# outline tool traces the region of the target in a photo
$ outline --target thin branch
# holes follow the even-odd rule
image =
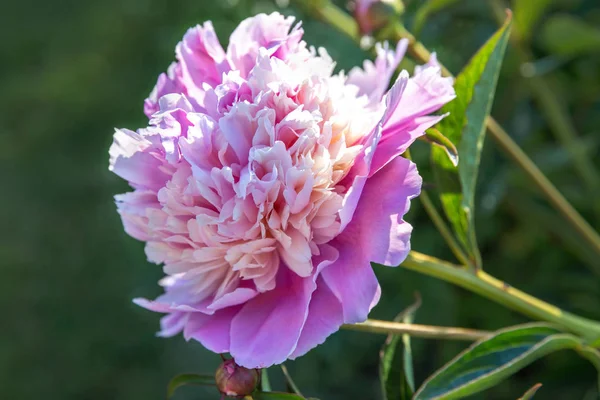
[[[470,329],[413,324],[409,324],[397,322],[374,320],[370,319],[362,323],[342,325],[344,329],[373,333],[384,334],[407,334],[411,336],[432,339],[439,339],[473,341],[482,339],[490,335],[492,332]]]
[[[425,190],[422,190],[419,199],[425,210],[453,253],[462,264],[469,267],[471,264],[466,255],[458,243],[447,225],[435,207],[428,194]]]
[[[569,154],[575,169],[592,195],[598,195],[600,191],[600,177],[585,147],[583,147],[575,127],[565,108],[547,82],[543,77],[537,75],[527,76],[526,80],[539,107],[547,119],[549,128],[559,140]],[[531,64],[534,60],[531,52],[523,42],[520,35],[513,32],[510,38],[521,65]],[[503,23],[506,14],[504,2],[500,0],[489,0],[490,4],[498,22]]]
[[[297,385],[296,385],[287,368],[284,364],[279,365],[281,368],[288,385],[294,393],[302,397],[304,397]]]
[[[584,339],[592,341],[600,337],[600,323],[595,321],[572,314],[517,289],[508,284],[497,279],[481,270],[472,273],[461,267],[433,257],[412,251],[401,265],[402,267],[449,282],[489,299],[508,308],[537,320],[551,322],[579,335]]]

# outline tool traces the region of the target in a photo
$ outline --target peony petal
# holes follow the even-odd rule
[[[379,170],[389,162],[406,151],[415,140],[424,135],[426,130],[435,125],[440,121],[447,116],[447,114],[436,116],[426,116],[418,117],[401,126],[385,129],[384,127],[382,138],[376,150],[371,166],[371,175]]]
[[[379,285],[369,262],[375,262],[391,265],[397,265],[403,261],[410,249],[409,239],[412,227],[401,218],[409,209],[409,200],[420,193],[421,181],[414,164],[408,160],[398,157],[368,180],[353,218],[344,231],[333,241],[340,254],[339,260],[323,270],[322,275],[324,279],[343,306],[345,323],[354,323],[364,321],[372,307],[376,304],[379,294]]]
[[[214,87],[221,82],[222,74],[230,70],[224,51],[219,42],[211,22],[207,21],[203,26],[198,25],[188,30],[184,36],[183,40],[179,43],[176,49],[176,53],[181,66],[182,83],[186,88],[189,96],[193,97],[202,105],[205,91],[204,84]]]
[[[116,129],[114,135],[114,141],[109,150],[110,158],[109,170],[126,180],[134,187],[139,188],[160,189],[169,178],[169,175],[164,172],[160,169],[162,162],[147,151],[153,144],[139,133],[124,129]]]
[[[376,48],[377,55],[375,61],[366,60],[363,65],[363,68],[356,67],[350,70],[346,83],[359,87],[359,95],[366,95],[369,99],[370,105],[375,105],[379,104],[388,88],[392,76],[405,54],[408,44],[408,39],[403,39],[398,42],[395,50],[390,50],[387,43],[383,44],[377,43]]]
[[[346,183],[349,187],[345,195],[342,203],[342,207],[339,213],[341,225],[340,226],[340,231],[343,231],[348,224],[352,219],[364,187],[371,170],[371,163],[382,134],[381,125],[377,125],[365,142],[362,152],[358,155],[354,165],[348,175],[341,184]]]
[[[379,285],[367,256],[361,248],[362,244],[359,238],[355,238],[346,233],[355,224],[351,224],[333,243],[340,253],[338,260],[322,271],[322,278],[343,307],[343,323],[355,323],[365,321],[379,289]]]
[[[453,85],[453,79],[448,77],[442,77],[441,72],[441,68],[433,54],[430,63],[420,67],[417,67],[415,75],[406,82],[405,88],[401,91],[395,92],[392,88],[390,91],[392,98],[387,101],[386,117],[383,125],[384,131],[399,126],[409,123],[411,119],[429,114],[438,110],[445,104],[452,100],[456,97]]]
[[[325,282],[320,276],[317,280],[317,288],[313,294],[310,303],[308,317],[304,326],[296,348],[288,358],[294,359],[303,355],[313,348],[323,343],[327,337],[338,330],[343,323],[344,317],[342,305],[339,300]]]
[[[231,35],[227,51],[227,56],[233,66],[241,72],[241,76],[245,78],[255,65],[257,57],[261,48],[266,48],[272,55],[278,50],[277,56],[283,59],[287,53],[293,49],[295,45],[299,42],[302,35],[302,30],[298,27],[289,33],[294,20],[294,17],[285,17],[275,12],[269,15],[261,14],[243,20]],[[278,51],[282,46],[284,51]]]
[[[231,292],[226,294],[221,297],[217,300],[213,301],[207,308],[211,310],[219,310],[228,307],[234,306],[245,303],[247,301],[255,297],[258,293],[257,291],[250,288],[240,287]]]
[[[410,200],[419,195],[421,190],[422,180],[414,163],[402,157],[397,157],[369,179],[365,188],[351,225],[343,235],[351,235],[355,238],[361,238],[361,246],[370,261],[391,266],[397,266],[405,259],[410,249],[410,238],[412,227],[402,219],[404,215],[410,209]]]
[[[161,331],[157,332],[157,336],[162,337],[171,337],[179,333],[183,330],[186,325],[188,321],[189,313],[181,312],[174,312],[170,314],[163,317],[160,322],[161,327]]]
[[[309,301],[316,286],[312,279],[302,279],[292,273],[288,272],[286,268],[280,268],[276,289],[261,294],[246,303],[238,314],[234,317],[231,327],[231,341],[230,352],[238,364],[248,368],[262,368],[284,362],[295,349],[302,329],[307,317]]]
[[[240,310],[241,306],[230,307],[217,311],[212,315],[208,315],[200,313],[189,313],[189,318],[184,329],[184,338],[187,340],[194,339],[198,341],[206,348],[216,353],[222,353],[229,352],[230,346],[230,334],[232,321]]]

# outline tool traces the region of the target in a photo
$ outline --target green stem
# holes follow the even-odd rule
[[[548,126],[570,155],[571,160],[577,172],[581,177],[591,194],[596,196],[600,191],[600,177],[586,150],[583,146],[573,123],[569,116],[567,111],[545,79],[540,76],[535,75],[525,78],[544,116],[549,122]],[[511,34],[511,41],[518,57],[521,65],[531,64],[533,60],[532,52],[523,44],[519,34]],[[506,17],[505,8],[502,0],[491,0],[490,3],[498,21],[502,23]]]
[[[271,387],[268,373],[267,368],[263,368],[261,371],[261,387],[262,391],[266,392],[270,392],[272,390]]]
[[[486,124],[488,131],[500,147],[529,177],[538,188],[548,199],[554,208],[561,213],[567,222],[572,225],[580,236],[596,253],[600,256],[600,236],[569,203],[533,162],[520,148],[507,133],[492,117],[488,117]],[[360,37],[356,23],[352,17],[338,8],[328,0],[294,0],[297,4],[350,37],[359,43]],[[396,23],[385,29],[382,33],[386,37],[398,40],[405,38],[409,40],[408,53],[416,59],[422,62],[428,62],[431,52],[400,24]],[[449,70],[442,65],[442,73],[447,76],[452,76]]]
[[[296,384],[291,375],[284,364],[281,364],[281,368],[288,385],[289,385],[290,389],[296,394],[302,397],[304,397],[304,396],[297,385]]]
[[[511,309],[534,319],[554,323],[580,336],[587,341],[594,341],[600,337],[600,323],[569,313],[519,290],[497,279],[481,270],[471,273],[460,267],[432,257],[412,251],[403,264],[402,267],[449,282],[478,294]]]
[[[517,163],[536,185],[546,196],[555,209],[561,213],[565,219],[575,230],[579,234],[580,238],[584,240],[596,254],[600,254],[600,237],[596,231],[592,228],[564,197],[533,162],[493,118],[489,117],[487,121],[487,128],[498,145]]]
[[[401,266],[455,284],[532,318],[557,324],[589,341],[599,340],[600,336],[600,323],[574,315],[516,289],[480,270],[473,272],[452,264],[413,251]],[[499,145],[526,173],[543,193],[548,197],[551,203],[575,229],[581,237],[596,253],[600,255],[600,237],[566,200],[543,174],[494,119],[490,117],[486,120],[488,130]],[[360,38],[354,19],[333,5],[330,0],[294,0],[301,6],[306,7],[320,18],[359,42]],[[431,53],[400,25],[394,25],[392,30],[395,39],[405,38],[409,39],[409,53],[422,62],[428,62]],[[451,76],[450,72],[443,66],[443,74]]]
[[[471,329],[412,324],[388,321],[372,320],[370,319],[362,323],[342,325],[344,329],[373,333],[386,334],[407,334],[411,336],[430,339],[438,339],[457,340],[474,341],[482,339],[490,335],[492,332]]]
[[[459,262],[466,266],[472,265],[468,258],[459,245],[446,223],[436,209],[427,192],[423,190],[420,195],[419,198],[425,210],[436,227]]]

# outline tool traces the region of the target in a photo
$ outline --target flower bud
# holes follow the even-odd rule
[[[218,367],[215,375],[215,379],[218,390],[225,396],[240,398],[251,394],[256,388],[260,381],[260,371],[257,369],[250,369],[237,365],[234,359],[226,360]]]
[[[401,0],[356,0],[355,5],[355,17],[358,23],[361,34],[368,35],[379,29],[383,28],[391,19],[396,18],[404,11],[404,6]]]

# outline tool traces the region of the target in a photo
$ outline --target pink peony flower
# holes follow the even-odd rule
[[[324,49],[307,48],[300,25],[292,27],[293,19],[276,13],[247,19],[232,33],[227,51],[221,48],[210,22],[190,29],[176,49],[177,60],[160,79],[144,106],[150,118],[149,127],[135,131],[117,129],[110,152],[110,169],[131,184],[133,191],[115,197],[127,233],[145,243],[148,260],[164,265],[163,294],[154,300],[134,299],[136,303],[150,310],[167,314],[161,321],[160,337],[182,333],[186,339],[195,339],[215,353],[230,352],[238,364],[248,368],[267,367],[302,355],[322,342],[344,323],[363,322],[381,294],[370,262],[396,266],[404,260],[410,248],[411,226],[403,220],[412,199],[420,193],[421,179],[414,164],[399,155],[428,128],[444,117],[430,114],[455,97],[450,78],[442,78],[435,57],[411,78],[403,71],[387,94],[386,89],[407,45],[402,41],[394,51],[379,45],[375,62],[365,61],[363,69],[334,74],[334,63]]]

